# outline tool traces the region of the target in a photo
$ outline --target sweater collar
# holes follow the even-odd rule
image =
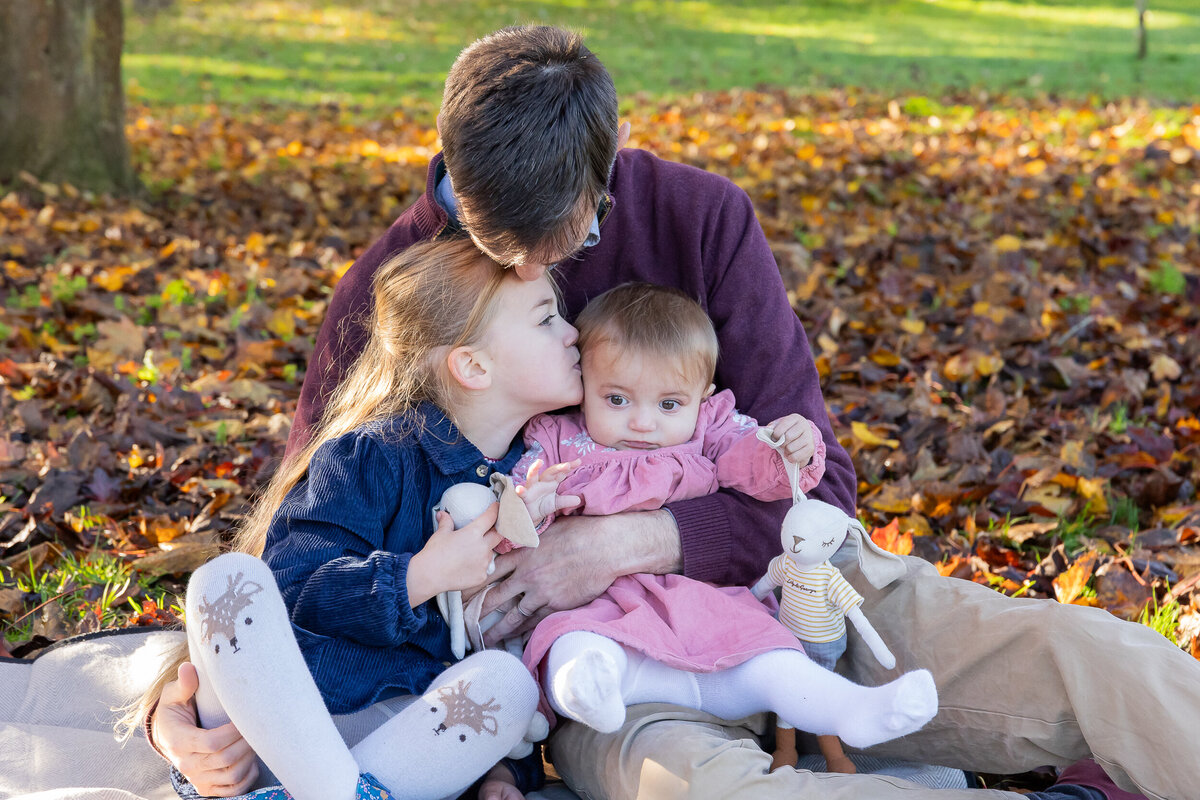
[[[439,407],[427,401],[420,405],[414,415],[416,424],[416,439],[433,464],[445,475],[452,476],[484,466],[486,471],[479,478],[492,471],[509,473],[524,450],[521,437],[516,437],[505,455],[498,460],[489,459],[480,452],[477,447],[468,440]]]
[[[425,191],[413,205],[414,220],[423,238],[434,238],[447,228],[458,229],[436,199],[436,187],[440,174],[444,172],[443,156],[440,152],[431,159],[427,173],[427,186]]]

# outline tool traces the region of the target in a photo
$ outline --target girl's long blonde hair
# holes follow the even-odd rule
[[[333,394],[307,445],[285,459],[254,502],[253,510],[234,537],[231,549],[261,557],[272,518],[290,490],[304,477],[314,454],[321,445],[366,424],[409,412],[426,399],[445,409],[454,402],[456,389],[445,368],[445,355],[458,346],[476,344],[493,317],[497,292],[506,275],[504,268],[479,251],[468,238],[415,244],[380,266],[373,280],[374,305],[368,321],[369,341]],[[123,739],[142,726],[167,682],[175,679],[179,666],[189,657],[186,641],[168,656],[162,672],[141,698],[132,703],[116,727]]]

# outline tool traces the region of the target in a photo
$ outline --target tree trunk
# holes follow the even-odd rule
[[[23,170],[44,180],[69,182],[79,187],[105,191],[127,190],[135,186],[124,129],[124,102],[120,63],[123,35],[122,0],[0,0],[0,181],[8,181]]]
[[[1148,46],[1145,20],[1148,4],[1148,0],[1137,0],[1136,5],[1138,13],[1138,40],[1137,59],[1144,60],[1147,54]]]

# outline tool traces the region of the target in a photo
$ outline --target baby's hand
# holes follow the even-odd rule
[[[556,492],[558,486],[571,470],[579,466],[580,460],[558,464],[543,470],[544,463],[539,459],[530,464],[525,484],[516,488],[517,495],[523,500],[530,515],[536,526],[550,514],[574,508],[580,504],[580,497],[573,495],[558,496]]]
[[[499,505],[494,503],[477,518],[456,531],[450,515],[443,511],[437,514],[437,529],[426,542],[422,549],[411,557],[407,574],[407,586],[410,604],[415,608],[441,592],[471,588],[484,583],[495,554],[493,550],[502,538],[494,529]]]
[[[783,441],[779,451],[785,460],[802,467],[807,466],[815,453],[815,439],[812,428],[812,423],[800,414],[790,414],[774,421],[768,426],[772,431],[772,436],[777,442]]]

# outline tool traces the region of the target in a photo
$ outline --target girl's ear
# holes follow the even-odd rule
[[[713,394],[715,390],[715,384],[710,383],[707,388],[703,393],[702,398],[707,398]]]
[[[481,350],[477,350],[467,346],[460,346],[450,351],[447,357],[447,365],[450,375],[462,388],[473,391],[483,390],[489,388],[491,383],[490,364],[486,356]]]

